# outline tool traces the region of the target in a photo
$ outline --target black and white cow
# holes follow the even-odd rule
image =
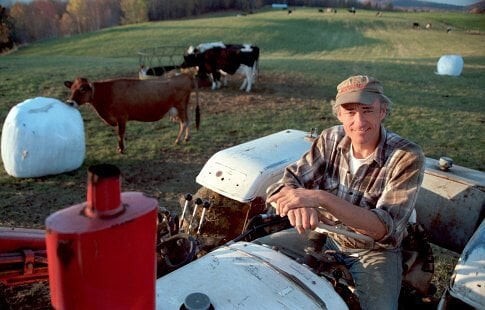
[[[184,62],[181,67],[193,67],[198,66],[200,75],[208,74],[212,82],[212,89],[218,89],[221,85],[221,75],[224,76],[224,84],[228,83],[225,76],[240,73],[245,77],[240,89],[250,92],[257,76],[259,56],[259,48],[253,45],[247,44],[242,45],[238,44],[225,44],[221,42],[199,44],[196,48],[190,46],[184,56]]]
[[[180,69],[180,66],[169,66],[149,67],[144,66],[146,65],[142,65],[140,66],[139,75],[139,79],[147,79],[159,77],[164,75],[172,71]]]

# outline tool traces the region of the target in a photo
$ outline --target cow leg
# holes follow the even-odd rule
[[[212,85],[211,88],[212,90],[216,90],[217,89],[217,85],[214,78],[214,77],[212,73],[210,74],[209,75]]]
[[[225,71],[221,70],[219,70],[220,73],[222,77],[223,82],[222,83],[223,86],[226,87],[227,87],[228,83],[228,76],[227,78],[228,74]]]
[[[247,88],[248,83],[248,79],[245,77],[240,87],[240,90],[245,90],[243,89]]]
[[[188,141],[190,138],[188,128],[188,122],[186,121],[180,121],[180,127],[179,132],[175,141],[175,144],[179,144],[180,141],[185,130],[186,134],[185,137],[185,141]]]
[[[185,130],[185,134],[184,141],[187,142],[190,140],[190,132],[189,130],[190,120],[188,116],[188,107],[190,99],[190,92],[185,98],[182,103],[182,106],[180,107],[178,116],[180,125],[180,129],[175,143],[178,144]]]
[[[242,75],[244,78],[242,83],[240,87],[240,90],[242,90],[246,87],[247,83],[247,74],[245,68],[246,66],[242,64],[241,64],[235,73],[235,74]]]
[[[190,120],[188,116],[188,107],[190,99],[190,93],[185,100],[185,103],[181,120],[182,124],[183,122],[183,126],[185,129],[185,142],[188,142],[190,139]],[[198,100],[197,103],[198,105]]]
[[[246,92],[250,92],[251,91],[252,77],[252,72],[251,67],[244,65],[242,65],[242,69],[244,77],[245,77],[243,82],[240,88],[240,90],[246,89]]]
[[[213,78],[212,89],[213,90],[219,89],[221,86],[220,77],[221,79],[221,73],[218,71],[216,71],[212,73]]]
[[[184,141],[187,142],[189,141],[191,137],[190,136],[190,132],[189,127],[190,129],[189,122],[188,120],[184,122],[185,132],[185,136]]]
[[[123,154],[124,152],[124,139],[126,127],[126,123],[119,120],[117,129],[118,133],[118,153]]]
[[[246,92],[250,92],[252,88],[253,81],[252,70],[251,71],[249,67],[248,73],[247,82]]]
[[[258,76],[258,61],[255,61],[251,69],[252,79],[252,85],[254,85],[256,80],[257,80]]]
[[[215,90],[216,90],[220,88],[221,88],[221,82],[218,80],[214,80],[212,83],[212,88],[210,89]]]
[[[173,107],[171,107],[168,113],[169,113],[170,119],[173,121],[179,121],[180,127],[179,132],[175,141],[174,144],[178,144],[179,143],[184,130],[183,122],[184,124],[184,122],[179,114],[179,110],[177,108]]]

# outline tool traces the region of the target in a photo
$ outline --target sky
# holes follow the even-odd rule
[[[481,1],[479,0],[425,0],[428,2],[432,2],[448,4],[453,5],[463,6],[467,6]]]

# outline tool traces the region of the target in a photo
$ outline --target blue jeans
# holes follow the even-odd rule
[[[401,287],[402,275],[402,255],[400,249],[388,250],[369,250],[353,251],[350,253],[340,252],[343,250],[330,238],[328,238],[324,248],[337,251],[336,258],[340,263],[344,264],[352,275],[355,285],[355,292],[359,298],[362,309],[380,309],[385,310],[398,309],[398,300]],[[307,245],[307,236],[298,234],[294,228],[290,228],[255,240],[255,242],[272,246],[276,246],[290,252],[292,256],[302,258],[306,255],[304,250]]]

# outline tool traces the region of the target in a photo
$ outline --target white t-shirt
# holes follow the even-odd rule
[[[375,151],[365,158],[362,159],[358,158],[355,157],[353,151],[353,146],[351,146],[350,151],[350,161],[349,166],[350,164],[350,171],[353,176],[355,173],[359,168],[361,166],[365,164],[367,164],[371,162],[371,156],[372,158]]]

